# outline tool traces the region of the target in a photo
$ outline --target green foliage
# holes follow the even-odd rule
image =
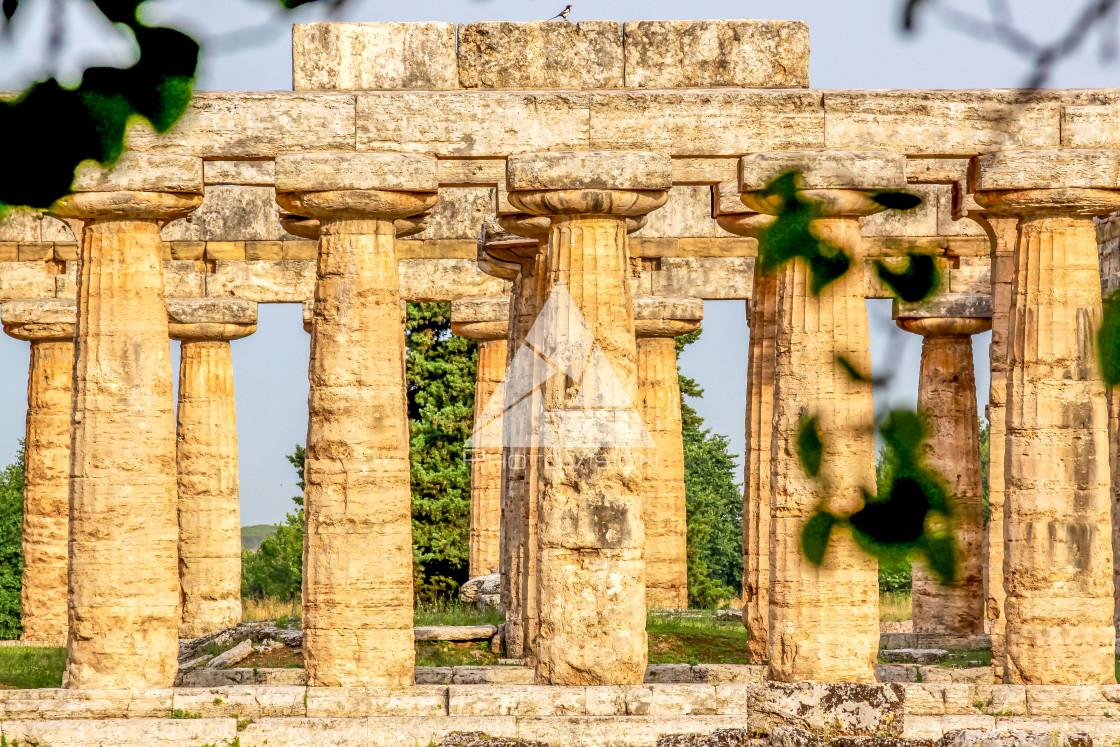
[[[897,298],[908,303],[917,303],[933,295],[939,289],[941,282],[940,273],[931,255],[917,252],[909,252],[905,255],[908,260],[906,267],[902,272],[894,272],[881,260],[875,260],[873,264],[878,277]]]
[[[182,709],[174,709],[171,718],[174,719],[200,719],[204,716],[199,712],[193,712]]]
[[[77,87],[65,88],[54,77],[39,81],[10,101],[0,102],[0,131],[19,148],[8,148],[9,169],[22,174],[21,178],[0,181],[0,215],[10,206],[25,205],[44,209],[69,193],[76,166],[91,159],[107,167],[122,155],[126,130],[133,121],[145,118],[157,132],[166,132],[180,117],[190,102],[199,55],[199,44],[187,34],[172,28],[149,26],[143,22],[145,0],[92,0],[92,5],[126,38],[135,44],[138,60],[127,68],[87,67]],[[28,0],[3,0],[0,31],[10,35],[13,18]],[[315,0],[275,0],[281,7],[292,8]]]
[[[983,520],[985,527],[990,519],[991,512],[989,503],[990,487],[990,422],[981,416],[979,426],[979,445],[981,461],[982,491],[982,502]]]
[[[880,591],[889,593],[905,591],[909,592],[912,587],[912,562],[908,552],[898,552],[892,555],[882,552],[879,557],[878,570],[879,587]],[[893,468],[889,453],[884,446],[878,453],[876,464],[876,478],[877,494],[885,494],[893,480]]]
[[[857,542],[867,551],[884,561],[895,562],[908,553],[923,555],[929,568],[942,584],[953,584],[956,576],[956,546],[950,531],[951,512],[948,492],[940,475],[926,464],[921,452],[926,435],[925,425],[917,413],[897,409],[889,414],[879,429],[885,445],[881,460],[883,464],[877,496],[865,491],[863,508],[849,516],[833,515],[822,506],[803,528],[802,545],[811,562],[822,562],[827,549],[828,535],[820,530],[827,520],[819,518],[823,515],[832,516],[829,528],[835,523],[849,525]]]
[[[686,503],[688,591],[690,607],[713,608],[720,600],[740,593],[742,577],[742,489],[734,480],[736,468],[734,455],[729,453],[727,438],[703,428],[703,420],[693,408],[683,401],[683,397],[700,397],[704,392],[691,377],[679,376],[682,399],[682,433],[684,448]],[[677,353],[700,336],[701,330],[677,338]]]
[[[0,647],[0,686],[17,689],[48,688],[57,688],[61,686],[66,663],[67,652],[64,647],[20,647]]]
[[[414,626],[449,626],[498,625],[505,621],[503,614],[495,608],[487,607],[481,609],[474,605],[468,605],[456,600],[452,600],[444,598],[428,603],[418,604],[414,611]]]
[[[1103,303],[1102,315],[1100,327],[1097,333],[1097,340],[1102,377],[1109,387],[1116,386],[1120,381],[1120,294],[1114,292]]]
[[[277,529],[278,525],[270,524],[261,524],[257,525],[242,526],[241,531],[242,549],[255,550],[259,549],[261,542],[270,535]]]
[[[414,569],[415,590],[418,602],[430,602],[442,597],[452,597],[467,579],[469,544],[470,467],[463,457],[465,443],[473,428],[477,354],[475,341],[450,333],[450,303],[419,303],[408,305],[406,326],[408,410],[410,436]]]
[[[24,446],[21,439],[15,462],[0,470],[0,639],[17,639],[21,632],[21,595],[23,566],[22,538],[24,483]]]
[[[303,495],[291,498],[296,505],[296,510],[286,515],[285,522],[261,542],[258,550],[242,550],[242,574],[241,593],[243,597],[263,598],[270,597],[286,600],[299,599],[302,589],[302,571],[304,522]],[[296,469],[300,479],[297,484],[303,489],[303,466],[306,457],[304,447],[297,444],[292,454],[286,456]]]
[[[798,425],[796,445],[798,457],[807,473],[813,477],[817,477],[820,472],[823,453],[823,444],[818,417],[809,417],[803,414]],[[827,540],[827,530],[825,534]]]

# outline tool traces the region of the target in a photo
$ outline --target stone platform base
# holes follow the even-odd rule
[[[875,685],[755,683],[714,685],[698,684],[586,687],[491,685],[417,686],[402,690],[375,688],[311,688],[300,686],[245,686],[125,691],[22,690],[0,692],[0,732],[8,744],[66,747],[77,745],[196,747],[239,744],[243,747],[333,745],[381,747],[427,747],[458,731],[529,740],[550,747],[702,747],[713,745],[755,747],[753,740],[787,726],[814,734],[937,740],[954,729],[1020,729],[1046,734],[1085,733],[1099,745],[1113,746],[1120,738],[1120,686],[1052,686],[896,684]],[[710,735],[721,732],[715,741],[683,735]],[[909,747],[932,747],[932,740]]]

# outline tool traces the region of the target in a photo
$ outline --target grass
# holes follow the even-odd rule
[[[895,592],[881,592],[879,596],[879,617],[881,622],[899,622],[912,620],[912,603],[910,591],[897,591]]]
[[[504,622],[504,614],[492,608],[480,610],[473,605],[467,605],[458,601],[442,600],[437,602],[422,604],[416,608],[414,616],[414,626],[457,626],[490,624],[495,626]],[[280,627],[298,628],[301,616],[301,602],[297,600],[281,600],[273,598],[256,599],[246,598],[243,601],[243,622],[276,621]]]
[[[0,689],[57,688],[61,686],[66,659],[66,649],[50,647],[1,647],[0,652]]]
[[[678,612],[654,612],[647,615],[647,630],[649,642],[649,664],[685,663],[689,664],[712,663],[745,664],[750,663],[749,648],[749,634],[739,620],[718,620],[713,612],[704,611],[685,615]]]
[[[416,659],[416,666],[446,667],[461,666],[492,666],[497,664],[498,655],[492,652],[488,641],[453,642],[440,642],[433,641],[418,643],[416,647],[417,654]]]
[[[283,600],[267,597],[262,599],[243,598],[242,603],[243,611],[242,618],[244,622],[271,621],[293,616],[297,619],[301,617],[301,600]]]

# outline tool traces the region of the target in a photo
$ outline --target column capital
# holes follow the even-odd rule
[[[672,182],[671,158],[663,154],[640,151],[561,151],[511,156],[507,161],[507,183],[510,204],[534,215],[597,215],[642,216],[663,205],[667,199]]]
[[[508,336],[509,324],[509,298],[505,296],[464,297],[452,302],[451,319],[451,328],[454,333],[468,338],[480,341],[505,340]]]
[[[991,294],[969,293],[945,293],[922,302],[912,304],[894,300],[892,316],[900,328],[919,334],[973,334],[990,330],[993,313],[993,300]],[[972,320],[980,324],[984,328],[971,332],[948,332],[948,326],[942,325],[945,331],[937,331],[937,324],[924,324],[924,320]],[[931,332],[919,332],[918,328],[930,328]]]
[[[34,342],[49,341],[69,341],[74,339],[77,311],[76,300],[69,299],[10,300],[0,305],[0,319],[5,333],[17,339]]]
[[[1001,151],[974,157],[970,163],[968,186],[980,206],[996,215],[1018,216],[1048,214],[1087,217],[1106,215],[1120,208],[1120,152],[1105,150],[1067,150]]]
[[[257,327],[257,312],[256,303],[238,299],[185,298],[167,298],[169,333],[172,339],[183,341],[228,341],[245,337],[255,332]]]
[[[203,197],[202,159],[192,156],[151,154],[127,152],[111,167],[106,168],[93,164],[85,164],[76,171],[72,194],[56,202],[48,212],[57,218],[87,221],[111,219],[155,220],[165,222],[185,216],[201,204]]]
[[[763,191],[772,179],[782,173],[794,170],[798,171],[798,186],[803,196],[820,204],[821,217],[845,216],[859,217],[873,214],[885,209],[871,198],[871,192],[884,189],[901,189],[906,187],[905,157],[899,154],[868,151],[788,151],[756,154],[742,157],[739,163],[739,186],[744,204],[759,213],[774,214],[778,206],[778,198]]]
[[[323,220],[353,220],[406,218],[425,212],[437,202],[438,184],[435,159],[429,156],[389,153],[317,153],[278,156],[275,163],[277,199],[279,205],[294,215]]]
[[[550,220],[546,217],[519,213],[485,218],[478,237],[478,266],[485,273],[504,280],[514,281],[520,276],[527,277],[532,275],[536,257],[541,250],[541,244],[546,239]]]
[[[304,239],[317,240],[320,235],[321,224],[319,219],[288,213],[282,213],[280,217],[281,226],[290,234]],[[400,239],[418,234],[427,228],[431,212],[426,212],[413,216],[394,219],[396,238]]]
[[[902,329],[926,337],[961,336],[969,336],[991,330],[991,318],[959,317],[918,317],[916,318],[898,318],[895,323]]]
[[[717,216],[716,221],[719,226],[730,233],[739,236],[757,239],[761,230],[773,222],[774,217],[768,214],[750,211],[745,211],[740,213],[725,213]]]
[[[663,337],[676,337],[694,331],[700,327],[703,316],[703,299],[688,297],[644,296],[634,296],[634,312],[636,336],[640,338]]]

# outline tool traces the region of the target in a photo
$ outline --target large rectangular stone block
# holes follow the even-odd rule
[[[357,717],[375,714],[379,716],[442,716],[447,714],[447,686],[414,686],[409,688],[400,689],[379,687],[311,687],[306,689],[306,700],[307,716],[312,718],[335,717]]]
[[[452,23],[431,22],[329,23],[294,24],[293,29],[293,89],[297,91],[316,90],[393,90],[400,89],[443,90],[457,88],[455,27]]]
[[[226,160],[206,161],[203,165],[204,181],[205,185],[273,186],[275,180],[274,161]]]
[[[37,242],[41,240],[41,220],[35,211],[28,209],[13,209],[0,219],[0,242],[24,243],[31,242]]]
[[[1113,148],[1120,147],[1120,106],[1113,105],[1071,105],[1062,107],[1061,116],[1061,146],[1071,148]]]
[[[652,150],[675,156],[727,156],[766,151],[824,148],[824,114],[819,93],[791,92],[713,91],[628,91],[602,92],[591,95],[590,147],[597,149],[633,149]]]
[[[646,226],[630,235],[634,238],[651,237],[699,237],[722,238],[729,235],[713,220],[712,188],[708,186],[676,186],[670,189],[669,198],[665,205],[649,214]]]
[[[453,686],[448,689],[448,716],[488,716],[620,716],[626,714],[627,686],[576,687],[523,685],[519,686]]]
[[[349,94],[315,93],[196,92],[187,111],[175,126],[166,134],[157,134],[144,122],[137,123],[128,131],[127,147],[139,151],[170,153],[183,153],[212,158],[260,158],[289,153],[354,150],[354,96]]]
[[[726,258],[664,258],[657,260],[657,269],[650,271],[649,292],[655,295],[688,295],[708,300],[750,299],[753,291],[754,258],[745,257],[730,257]]]
[[[55,297],[55,276],[48,274],[46,264],[39,262],[27,262],[12,261],[8,262],[0,262],[0,302],[16,299],[35,299]]]
[[[357,94],[357,146],[358,150],[428,153],[440,156],[479,157],[562,149],[585,150],[590,147],[589,126],[590,95],[574,93],[472,92],[449,93],[431,92],[395,93]]]
[[[439,201],[429,212],[426,228],[414,236],[406,238],[402,241],[413,243],[422,240],[476,239],[480,227],[484,218],[493,213],[493,187],[476,186],[474,187],[448,187],[439,189]],[[398,244],[398,252],[402,248]]]
[[[164,241],[255,241],[278,240],[288,236],[279,223],[279,210],[275,198],[275,191],[272,187],[252,186],[208,186],[206,190],[202,205],[193,212],[188,220],[171,221],[160,233]]]
[[[879,236],[885,237],[934,236],[938,235],[938,185],[912,184],[907,187],[907,191],[917,195],[922,199],[921,205],[909,211],[887,210],[867,217],[862,221],[861,234],[866,237]]]
[[[240,298],[261,303],[299,303],[313,296],[315,280],[315,262],[292,260],[270,261],[253,261],[219,260],[214,262],[214,272],[206,276],[206,296],[220,298]]]
[[[457,259],[434,262],[430,260],[400,259],[399,266],[401,297],[407,301],[422,302],[451,301],[461,297],[495,295],[508,293],[508,283],[483,273],[478,268],[474,259]]]
[[[207,718],[234,717],[249,719],[268,716],[275,717],[290,717],[305,716],[307,712],[307,688],[299,686],[229,686],[208,688],[175,688],[174,693],[174,710],[202,714]]]
[[[458,56],[460,85],[467,89],[599,89],[621,87],[623,80],[623,47],[622,24],[615,21],[583,21],[572,24],[562,20],[526,23],[500,22],[473,23],[460,26]]]
[[[1018,92],[993,90],[963,91],[890,91],[826,92],[823,96],[825,119],[825,147],[838,150],[883,150],[914,155],[958,156],[1003,149],[1057,147],[1060,139],[1060,99],[1057,93],[1042,92],[1029,101]]]
[[[767,88],[807,88],[809,84],[809,28],[805,22],[774,20],[708,20],[704,21],[630,21],[625,24],[626,86],[636,88],[705,88],[718,87]]]
[[[753,686],[747,701],[752,727],[766,730],[779,726],[793,726],[815,733],[852,736],[900,736],[903,728],[903,705],[905,698],[904,685],[898,684],[777,683],[771,682]]]
[[[237,736],[237,720],[233,718],[219,719],[157,719],[138,718],[134,719],[92,720],[10,721],[2,723],[2,733],[8,744],[39,745],[54,747],[87,747],[91,745],[111,745],[115,747],[193,747],[206,744],[226,744]]]

